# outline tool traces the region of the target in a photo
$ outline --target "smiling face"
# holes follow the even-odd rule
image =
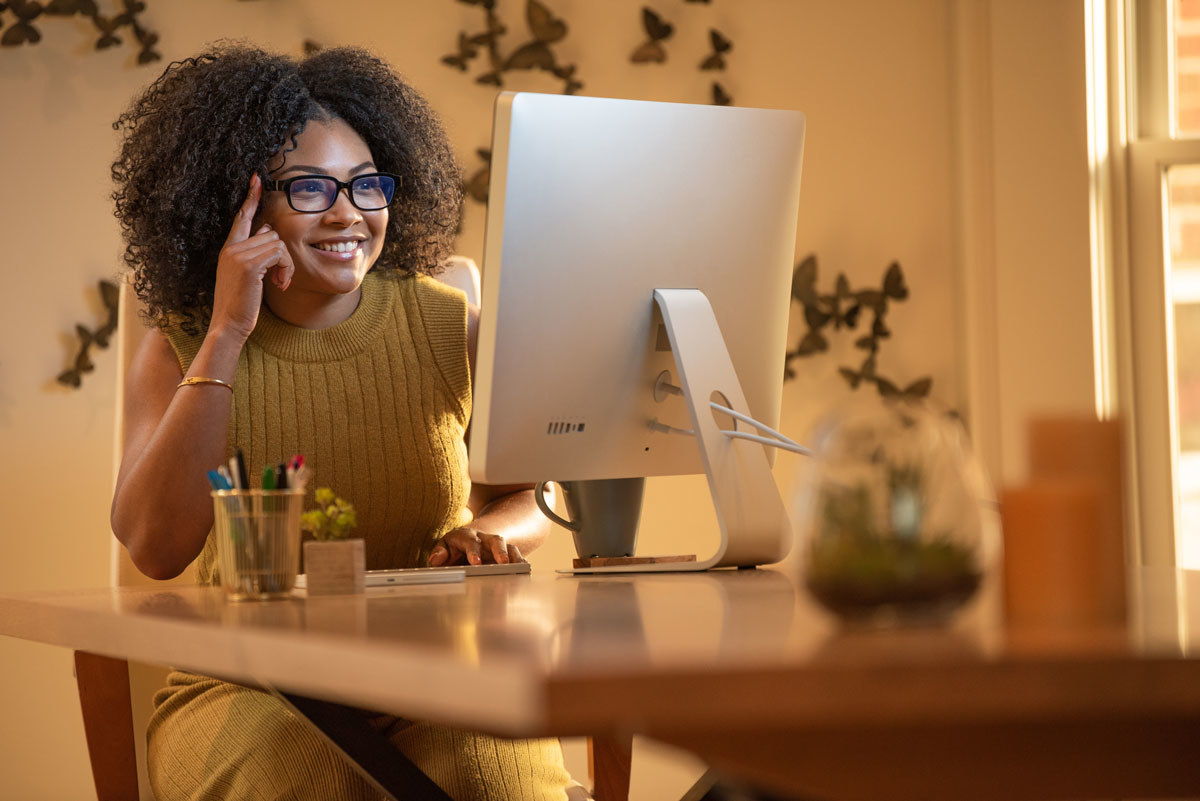
[[[324,212],[312,213],[298,212],[290,208],[285,191],[264,192],[256,225],[267,223],[276,231],[289,250],[296,271],[286,294],[345,295],[357,291],[364,277],[382,251],[389,210],[362,211],[351,203],[346,190],[341,189],[333,206]],[[345,182],[358,175],[377,171],[367,144],[348,124],[337,118],[326,121],[312,120],[296,138],[296,149],[281,153],[272,161],[271,180],[282,180],[301,175],[328,175]],[[268,302],[274,293],[268,283]]]

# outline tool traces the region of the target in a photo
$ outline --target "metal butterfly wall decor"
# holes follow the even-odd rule
[[[16,18],[0,35],[0,46],[13,47],[25,44],[35,44],[42,40],[41,32],[32,22],[39,17],[67,17],[80,16],[88,18],[100,35],[93,45],[96,50],[103,50],[122,44],[122,39],[117,34],[121,28],[129,28],[139,47],[137,62],[142,65],[161,60],[162,56],[155,48],[160,37],[139,24],[138,15],[146,10],[146,4],[140,0],[122,0],[119,11],[111,16],[102,15],[95,0],[50,0],[44,3],[33,0],[8,0],[0,3],[0,13],[9,12]],[[7,20],[0,16],[0,27]]]
[[[674,31],[674,26],[664,20],[654,11],[648,7],[643,7],[642,12],[643,27],[648,39],[634,50],[631,56],[632,63],[664,63],[667,59],[667,54],[662,42],[670,38]]]
[[[551,46],[559,42],[567,36],[568,28],[563,20],[555,16],[547,6],[537,0],[526,0],[526,21],[533,38],[505,56],[500,51],[500,38],[509,30],[496,13],[496,0],[458,0],[463,4],[481,7],[485,14],[485,29],[477,33],[459,32],[456,51],[441,58],[442,63],[464,72],[468,71],[473,60],[485,51],[489,69],[476,78],[477,83],[499,87],[503,86],[503,74],[510,71],[538,69],[548,72],[563,82],[562,93],[570,95],[583,88],[584,84],[576,76],[577,67],[573,64],[559,64]]]
[[[80,341],[79,350],[73,361],[73,366],[57,376],[58,383],[77,389],[81,386],[83,375],[94,370],[94,365],[90,357],[90,351],[93,345],[107,349],[111,336],[116,332],[118,324],[119,289],[116,283],[102,279],[98,284],[100,295],[107,312],[107,320],[102,326],[93,331],[81,324],[77,324],[75,329]]]
[[[674,26],[649,7],[642,7],[642,24],[648,38],[632,52],[631,61],[636,64],[661,63],[667,61],[667,53],[662,43],[674,33]],[[701,60],[699,67],[700,71],[726,70],[727,64],[726,56],[733,48],[733,42],[716,28],[709,28],[709,41],[712,51]],[[711,85],[711,105],[727,106],[733,104],[733,98],[721,83],[713,81]],[[689,3],[701,2],[707,4],[710,0],[688,0]]]
[[[476,152],[479,158],[483,160],[484,165],[464,181],[463,188],[466,195],[479,202],[486,204],[488,200],[488,196],[490,180],[491,150],[486,148],[479,148]]]
[[[459,3],[480,8],[484,14],[484,28],[478,32],[459,31],[454,52],[442,56],[440,60],[446,66],[464,73],[471,71],[474,62],[479,58],[487,68],[475,78],[476,84],[503,87],[506,74],[514,70],[541,69],[563,81],[563,94],[575,94],[585,86],[577,76],[577,65],[559,63],[552,48],[567,36],[568,26],[543,1],[526,0],[526,21],[533,38],[505,55],[501,50],[501,40],[510,30],[497,13],[497,0],[455,0]],[[630,55],[634,64],[664,63],[668,58],[663,43],[672,37],[676,27],[648,6],[641,10],[641,21],[646,38]],[[475,151],[482,163],[469,176],[464,176],[462,186],[466,196],[480,203],[487,203],[491,152],[484,147]],[[715,27],[709,27],[709,42],[712,52],[704,57],[698,66],[701,71],[725,71],[733,42]],[[732,105],[733,97],[722,83],[713,80],[710,87],[711,103],[715,105]],[[690,3],[711,4],[711,0],[686,0]]]
[[[840,367],[839,372],[853,390],[864,384],[874,384],[881,397],[925,398],[932,389],[932,377],[923,377],[903,387],[878,373],[878,359],[882,340],[890,338],[892,333],[885,321],[890,302],[905,301],[909,295],[900,264],[894,261],[887,269],[879,289],[852,290],[844,273],[837,276],[834,293],[822,294],[817,291],[818,269],[816,255],[808,255],[796,268],[793,274],[791,297],[803,307],[807,330],[795,349],[787,352],[785,359],[785,380],[795,379],[796,373],[790,364],[793,359],[810,356],[827,351],[831,345],[823,330],[832,325],[834,330],[856,330],[866,310],[873,314],[869,333],[855,340],[854,346],[867,352],[863,362],[858,368]]]
[[[724,55],[732,49],[732,42],[713,27],[710,31],[710,42],[714,52],[701,61],[700,70],[725,70],[726,66]]]

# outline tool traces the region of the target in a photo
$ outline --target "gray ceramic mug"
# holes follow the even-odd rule
[[[554,522],[572,532],[577,553],[580,558],[633,556],[644,490],[645,478],[636,478],[555,482],[563,491],[570,521],[559,517],[546,503],[544,496],[545,481],[538,483],[535,489],[535,499],[542,512]]]

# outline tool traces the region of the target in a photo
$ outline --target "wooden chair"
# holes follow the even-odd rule
[[[75,667],[85,732],[98,801],[153,801],[146,768],[146,728],[153,709],[153,694],[165,684],[168,668],[76,651]],[[117,384],[113,476],[119,469],[124,438],[123,414],[126,370],[146,331],[138,317],[138,302],[130,284],[121,283],[117,343]],[[624,801],[628,796],[631,761],[631,737],[589,741],[589,773],[594,777],[595,797],[604,801]],[[123,545],[112,536],[110,554],[110,585],[118,587],[195,583],[193,567],[166,583],[147,578],[135,567]],[[472,259],[454,255],[438,280],[463,290],[469,302],[478,305],[480,295],[479,270]]]

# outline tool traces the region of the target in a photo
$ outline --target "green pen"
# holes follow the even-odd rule
[[[269,466],[264,467],[262,474],[262,490],[272,490],[276,489],[275,470],[273,466],[267,465]]]

